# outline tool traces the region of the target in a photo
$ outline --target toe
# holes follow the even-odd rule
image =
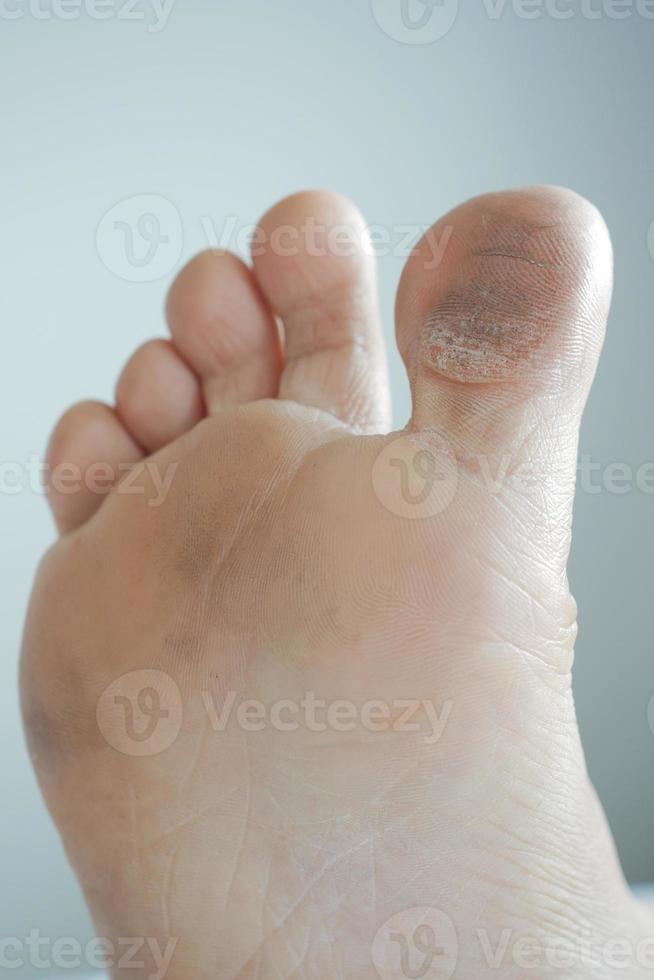
[[[397,297],[397,337],[412,383],[414,427],[439,429],[459,456],[471,457],[478,453],[513,453],[513,459],[566,468],[565,479],[574,484],[578,426],[601,348],[611,295],[612,261],[610,241],[603,220],[595,208],[573,192],[551,187],[539,187],[482,196],[452,211],[430,231],[406,266]],[[447,245],[434,268],[435,243],[447,240]]]
[[[51,507],[59,530],[63,534],[73,531],[87,521],[100,507],[103,500],[129,468],[142,459],[142,452],[110,406],[97,402],[82,402],[69,409],[58,423],[51,438],[47,453],[46,486]]]
[[[140,347],[126,364],[116,387],[116,400],[118,414],[135,441],[149,453],[154,452],[180,436],[200,421],[205,413],[199,381],[170,341],[153,340]]]
[[[283,320],[286,361],[280,385],[280,396],[329,412],[357,430],[379,432],[389,425],[389,394],[383,338],[379,323],[375,270],[364,220],[349,200],[332,193],[315,191],[298,194],[278,204],[262,218],[253,245],[254,272],[272,309]]]
[[[205,251],[191,261],[180,274],[172,286],[167,303],[168,320],[175,345],[195,374],[201,379],[208,413],[215,413],[224,407],[276,396],[281,366],[281,347],[278,328],[250,270],[238,257],[225,252]]]

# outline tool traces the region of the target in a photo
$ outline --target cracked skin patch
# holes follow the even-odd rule
[[[480,213],[465,206],[456,212],[452,237],[441,268],[437,271],[426,307],[422,337],[423,360],[440,374],[457,381],[478,383],[510,380],[520,374],[538,376],[543,351],[552,339],[554,324],[579,321],[584,309],[571,305],[570,296],[580,296],[583,303],[585,270],[583,240],[574,213],[554,212],[539,216],[537,198],[535,214],[510,214],[496,201]],[[446,281],[448,288],[441,293],[442,282]]]

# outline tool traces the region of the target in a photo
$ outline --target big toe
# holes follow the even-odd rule
[[[439,430],[459,457],[512,453],[515,461],[573,467],[566,477],[574,479],[578,427],[602,345],[612,288],[612,251],[606,226],[595,207],[573,192],[553,187],[536,187],[481,196],[455,209],[431,229],[407,264],[397,296],[397,340],[411,379],[413,400],[413,428]]]

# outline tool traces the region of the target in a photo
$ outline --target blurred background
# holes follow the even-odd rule
[[[654,686],[652,571],[654,548],[653,330],[654,296],[654,4],[649,0],[436,0],[275,0],[0,0],[0,107],[2,114],[0,201],[0,320],[3,336],[0,430],[0,507],[4,573],[0,600],[7,648],[0,664],[0,770],[3,780],[0,832],[0,937],[27,937],[34,928],[51,937],[92,936],[84,905],[39,797],[23,745],[16,694],[16,666],[23,617],[36,562],[55,536],[44,498],[38,491],[38,465],[53,421],[70,403],[89,396],[109,399],[122,362],[139,343],[163,331],[162,304],[167,285],[188,256],[210,244],[246,251],[247,230],[276,199],[307,186],[329,186],[354,198],[370,224],[386,230],[387,242],[379,246],[380,287],[388,337],[392,338],[393,298],[406,253],[406,239],[463,199],[485,191],[536,182],[567,184],[599,205],[611,229],[616,253],[616,294],[606,347],[580,441],[584,470],[577,502],[571,582],[581,610],[575,692],[589,765],[632,883],[654,880]],[[403,425],[410,409],[400,361],[391,346],[396,423]]]

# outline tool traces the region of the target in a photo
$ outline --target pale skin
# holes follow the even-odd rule
[[[405,432],[390,432],[389,387],[377,308],[374,263],[363,246],[346,254],[308,246],[302,233],[274,247],[276,229],[365,227],[354,205],[337,195],[311,191],[285,200],[265,215],[251,267],[229,254],[210,252],[195,258],[172,285],[166,309],[172,339],[149,342],[130,358],[117,384],[115,408],[90,402],[72,408],[57,425],[48,453],[51,468],[138,465],[129,481],[144,492],[51,489],[50,498],[61,537],[42,562],[28,615],[22,662],[22,696],[30,748],[45,797],[84,891],[99,935],[114,941],[139,936],[175,950],[164,966],[168,980],[367,980],[407,976],[376,936],[388,920],[407,909],[436,909],[452,923],[459,941],[423,976],[473,978],[650,976],[641,943],[654,933],[654,922],[625,886],[607,825],[585,770],[571,691],[576,612],[566,577],[580,420],[600,352],[611,295],[611,246],[603,221],[591,204],[561,188],[532,188],[477,198],[447,215],[407,262],[397,297],[397,342],[411,382],[413,412]],[[106,690],[119,682],[125,707],[136,693],[121,678],[146,669],[171,682],[180,704],[152,685],[180,721],[171,743],[141,755],[106,732]],[[435,460],[457,479],[437,483],[433,497],[402,493],[401,477]],[[528,972],[514,945],[528,937],[568,955],[542,959]],[[114,977],[158,976],[154,956],[141,952],[142,969],[111,963]],[[494,949],[507,929],[510,949],[500,966],[489,963],[480,930]],[[633,951],[625,970],[604,945],[617,937]],[[307,709],[308,694],[334,710],[324,725]],[[248,711],[219,717],[229,695]],[[151,473],[172,479],[157,500]],[[411,726],[399,724],[406,703],[417,704]],[[448,228],[446,247],[434,264],[434,245]],[[600,959],[583,956],[590,936]]]

